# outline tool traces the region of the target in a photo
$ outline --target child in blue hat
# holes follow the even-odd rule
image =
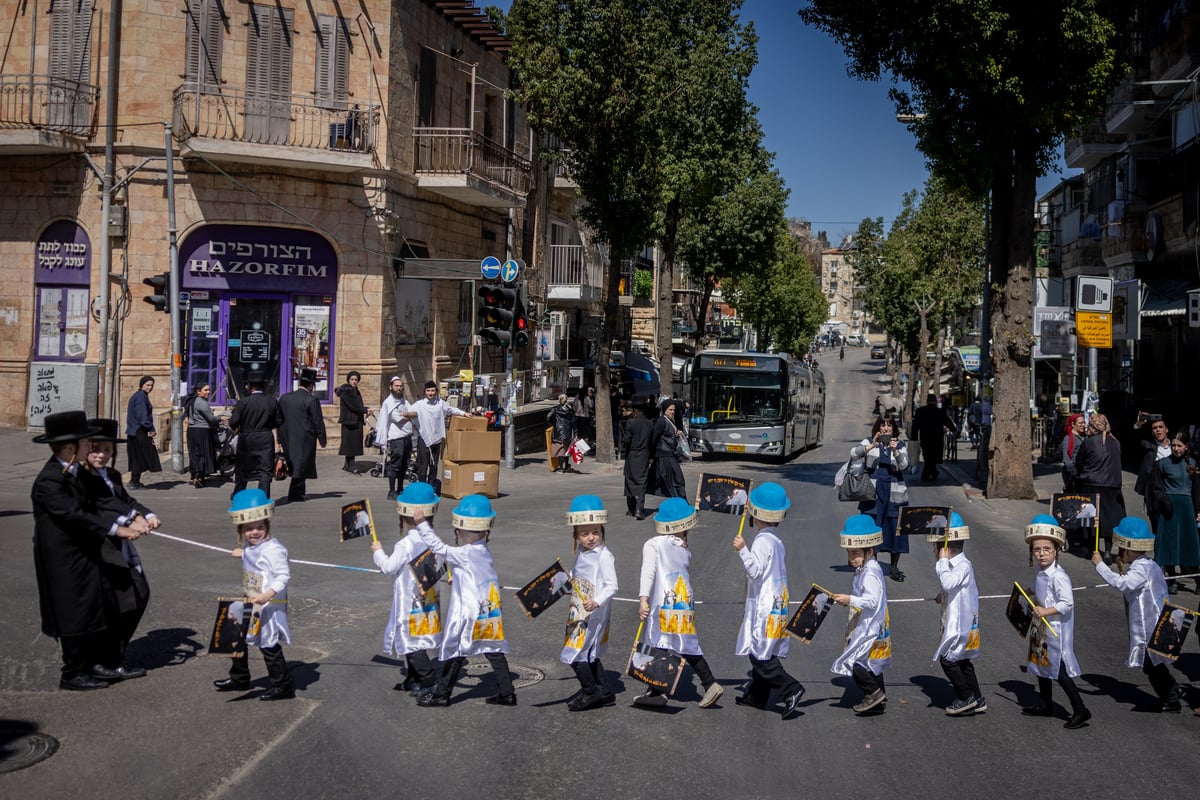
[[[972,563],[964,554],[964,544],[970,537],[969,528],[958,513],[950,514],[949,525],[945,533],[931,533],[925,538],[934,545],[935,569],[941,589],[936,599],[942,607],[942,635],[933,660],[939,663],[955,691],[956,700],[944,710],[947,716],[966,716],[986,712],[987,706],[980,689],[973,663],[980,653],[979,610],[979,596]]]
[[[1107,566],[1099,552],[1093,552],[1092,561],[1103,581],[1123,592],[1128,615],[1129,647],[1126,666],[1141,667],[1162,703],[1162,712],[1180,713],[1182,709],[1182,691],[1168,668],[1169,659],[1148,651],[1147,646],[1164,606],[1168,591],[1163,569],[1149,556],[1154,549],[1155,537],[1146,521],[1135,517],[1125,517],[1113,528],[1113,538],[1118,550],[1117,563],[1120,573]]]
[[[781,660],[789,654],[789,638],[786,630],[789,597],[787,584],[786,551],[776,532],[776,526],[785,519],[790,503],[783,486],[768,481],[750,492],[747,513],[755,533],[752,545],[748,547],[740,532],[734,537],[733,545],[747,574],[747,587],[744,615],[737,639],[736,654],[748,656],[751,663],[751,678],[743,694],[735,699],[737,704],[765,710],[773,687],[783,693],[784,719],[799,713],[799,703],[805,692],[804,687],[784,669]]]
[[[892,651],[886,589],[881,568],[875,557],[876,549],[883,541],[883,529],[869,516],[861,514],[849,517],[839,535],[840,543],[847,552],[848,563],[855,571],[851,594],[833,594],[833,602],[850,608],[850,631],[845,649],[830,668],[835,674],[850,676],[864,695],[863,700],[852,708],[859,715],[883,713],[886,709],[886,697],[883,671],[890,663]]]
[[[566,516],[573,530],[576,559],[572,575],[572,587],[564,647],[559,659],[572,667],[582,689],[568,704],[569,711],[580,711],[615,705],[615,696],[608,684],[600,658],[606,650],[612,599],[618,588],[614,557],[605,545],[605,527],[608,516],[601,499],[594,495],[582,495],[575,497]]]
[[[405,658],[407,673],[405,680],[395,686],[398,690],[409,691],[416,696],[432,691],[437,682],[437,674],[426,650],[440,647],[442,639],[439,593],[437,585],[423,592],[409,564],[428,549],[416,528],[414,516],[417,512],[432,520],[440,500],[430,485],[421,481],[407,485],[396,500],[401,530],[407,532],[397,543],[390,556],[384,552],[382,543],[374,540],[371,545],[373,562],[385,574],[394,575],[392,607],[383,640],[383,653]]]
[[[436,688],[418,697],[417,704],[424,707],[444,707],[449,705],[451,692],[469,656],[482,654],[487,658],[495,677],[499,692],[485,701],[491,705],[515,706],[517,701],[506,657],[509,647],[505,638],[501,608],[500,584],[488,546],[488,538],[496,515],[486,497],[476,494],[464,496],[451,514],[456,546],[447,546],[436,534],[423,513],[414,508],[413,518],[422,541],[436,555],[443,557],[454,570],[440,651],[441,671]]]
[[[694,619],[695,602],[690,579],[690,565],[691,553],[687,546],[687,532],[697,524],[697,514],[692,505],[682,498],[669,498],[663,501],[654,517],[656,536],[648,540],[643,548],[639,598],[640,602],[639,615],[646,622],[647,634],[646,640],[651,646],[663,648],[683,656],[701,682],[704,690],[699,706],[704,709],[713,706],[723,694],[723,689],[713,675],[700,647]],[[635,705],[654,708],[666,706],[666,695],[650,687],[646,693],[634,699]]]
[[[217,691],[247,691],[250,686],[248,647],[256,644],[262,652],[272,686],[258,698],[263,701],[270,701],[295,698],[294,684],[287,667],[281,643],[291,643],[287,615],[287,588],[290,581],[290,571],[287,550],[279,540],[271,535],[271,520],[274,504],[261,489],[244,489],[234,494],[228,513],[236,526],[240,546],[231,551],[231,556],[242,559],[243,577],[242,584],[244,597],[254,606],[253,622],[246,632],[246,649],[232,659],[228,678],[214,681]],[[242,615],[242,603],[232,603],[229,612],[230,617],[239,621]]]

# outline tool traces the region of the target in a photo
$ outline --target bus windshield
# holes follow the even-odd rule
[[[778,372],[740,372],[729,370],[702,370],[692,378],[697,382],[697,405],[692,411],[692,423],[698,425],[755,422],[780,422],[784,417],[785,392],[781,383],[782,375]]]

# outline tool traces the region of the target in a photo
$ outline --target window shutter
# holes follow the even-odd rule
[[[223,29],[223,16],[218,0],[189,0],[187,14],[185,81],[195,84],[202,90],[220,90]]]
[[[94,0],[57,0],[51,7],[51,44],[49,58],[49,72],[52,77],[87,83],[91,38]]]
[[[330,16],[321,16],[319,20],[315,94],[319,103],[340,109],[345,108],[348,97],[348,73],[349,48],[343,20]]]
[[[419,73],[418,125],[428,128],[434,124],[437,56],[430,48],[422,48]]]

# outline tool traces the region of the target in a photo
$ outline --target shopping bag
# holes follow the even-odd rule
[[[871,478],[861,467],[856,468],[852,459],[847,462],[845,475],[838,489],[838,500],[843,501],[851,501],[858,502],[873,501],[875,497],[875,487]]]

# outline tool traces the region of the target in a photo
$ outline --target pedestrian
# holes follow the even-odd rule
[[[799,713],[799,704],[806,689],[787,672],[780,660],[788,656],[790,639],[786,627],[789,611],[789,598],[785,549],[776,528],[786,517],[790,502],[783,487],[773,482],[766,482],[754,488],[749,497],[748,517],[755,536],[749,548],[740,532],[733,538],[733,548],[738,554],[747,575],[746,597],[743,617],[736,643],[736,655],[748,657],[751,665],[750,680],[742,694],[734,700],[738,704],[764,710],[768,706],[771,690],[778,690],[782,694],[784,720]]]
[[[967,716],[988,711],[986,701],[981,692],[974,666],[980,652],[979,595],[972,563],[964,554],[965,543],[970,537],[969,528],[958,512],[952,512],[945,534],[927,534],[927,542],[933,544],[936,573],[941,587],[936,599],[941,608],[942,625],[941,638],[933,659],[941,666],[955,693],[957,699],[944,710],[947,716]]]
[[[605,545],[605,527],[609,518],[600,497],[593,495],[579,495],[573,499],[566,516],[568,525],[572,526],[573,543],[576,557],[572,572],[570,601],[564,646],[560,654],[560,661],[571,666],[580,684],[580,690],[568,703],[568,710],[575,712],[615,705],[615,696],[609,684],[600,658],[607,649],[612,599],[618,589],[614,557]]]
[[[437,487],[441,485],[438,475],[438,466],[446,434],[446,419],[451,415],[471,417],[472,415],[450,405],[443,399],[439,398],[437,384],[432,380],[426,382],[424,388],[424,399],[413,404],[412,408],[416,413],[418,466],[417,471],[417,479]]]
[[[1099,552],[1093,552],[1092,562],[1103,580],[1123,593],[1127,612],[1129,643],[1126,667],[1141,667],[1162,704],[1161,712],[1179,714],[1182,710],[1183,692],[1169,669],[1170,660],[1146,649],[1165,603],[1167,585],[1163,570],[1149,556],[1155,548],[1156,538],[1146,521],[1136,517],[1125,517],[1114,528],[1114,538],[1118,551],[1117,562],[1120,574],[1105,564]]]
[[[395,499],[402,536],[389,555],[384,552],[383,545],[377,540],[371,543],[372,558],[376,566],[386,575],[394,575],[391,608],[383,639],[383,653],[405,659],[406,679],[393,688],[416,696],[433,691],[437,682],[437,673],[427,650],[440,648],[443,639],[439,592],[436,584],[424,592],[410,567],[411,562],[428,549],[418,532],[414,517],[417,510],[427,519],[432,520],[440,501],[429,484],[414,481]]]
[[[595,447],[595,387],[588,387],[577,395],[572,407],[575,416],[577,435],[591,446]]]
[[[663,648],[684,658],[702,684],[701,708],[710,708],[723,696],[723,689],[714,676],[702,652],[695,624],[695,600],[690,578],[691,553],[687,543],[688,531],[697,524],[697,511],[683,498],[668,498],[661,505],[654,517],[656,535],[648,540],[643,547],[639,599],[639,617],[646,625],[646,640],[649,646]],[[648,687],[645,693],[634,699],[634,704],[643,707],[660,708],[666,705],[667,697],[659,690]]]
[[[275,437],[274,430],[282,424],[283,418],[277,401],[263,392],[264,376],[261,371],[249,371],[246,376],[247,395],[238,401],[230,417],[230,426],[238,435],[233,496],[247,488],[249,481],[257,481],[257,488],[269,498],[275,458]]]
[[[189,484],[197,488],[203,488],[208,475],[216,471],[215,437],[221,421],[212,411],[209,400],[211,396],[211,385],[205,382],[191,395],[185,401],[183,405],[188,422],[187,440],[189,459]]]
[[[262,654],[272,686],[258,697],[262,702],[295,698],[295,688],[282,648],[282,643],[291,644],[287,613],[287,591],[290,580],[290,572],[287,549],[271,532],[274,503],[260,489],[246,489],[235,494],[228,512],[236,528],[239,546],[230,552],[231,556],[241,559],[243,600],[231,603],[228,614],[231,619],[241,621],[245,602],[253,608],[249,624],[244,632],[244,648],[232,658],[228,678],[213,681],[219,692],[249,690],[251,681],[248,656],[249,647],[257,646]]]
[[[1086,437],[1087,426],[1083,414],[1073,413],[1067,418],[1067,430],[1063,438],[1060,450],[1062,454],[1063,465],[1062,474],[1064,492],[1074,492],[1077,481],[1077,474],[1075,462],[1075,457],[1083,441]]]
[[[341,440],[338,453],[344,457],[343,470],[355,474],[360,474],[354,459],[363,454],[364,440],[363,426],[367,411],[359,387],[361,380],[361,373],[352,370],[347,375],[346,383],[336,388],[335,393],[339,400],[339,416],[338,421],[341,428]]]
[[[570,404],[566,394],[559,394],[557,404],[548,411],[546,417],[546,423],[552,427],[551,436],[552,447],[549,456],[552,461],[558,461],[554,472],[563,473],[571,472],[571,462],[568,450],[576,436],[576,427],[575,414]]]
[[[1152,415],[1140,410],[1133,427],[1141,432],[1141,438],[1139,442],[1142,450],[1142,459],[1134,489],[1135,493],[1143,497],[1146,517],[1150,521],[1151,529],[1157,536],[1159,518],[1165,509],[1157,506],[1158,498],[1164,494],[1159,477],[1154,474],[1154,468],[1158,462],[1171,456],[1171,445],[1167,424],[1159,414]],[[1149,437],[1146,436],[1146,425],[1149,421]]]
[[[926,405],[916,410],[913,415],[910,438],[917,439],[920,443],[923,458],[922,481],[936,480],[939,474],[938,465],[942,463],[945,447],[945,434],[955,432],[955,425],[944,409],[938,406],[938,397],[931,392],[926,398]]]
[[[423,542],[436,555],[445,559],[453,574],[440,651],[441,666],[436,688],[418,697],[417,704],[423,707],[444,707],[449,705],[451,693],[469,657],[481,654],[485,656],[493,672],[498,692],[485,700],[490,705],[515,706],[517,701],[506,656],[509,650],[504,631],[499,582],[488,542],[496,516],[487,497],[476,494],[463,497],[451,514],[456,546],[447,546],[436,534],[422,512],[414,508],[413,519]]]
[[[150,394],[155,386],[155,378],[145,374],[139,381],[139,389],[130,396],[127,405],[126,434],[129,438],[128,452],[131,477],[129,488],[136,490],[144,488],[141,479],[144,472],[161,472],[161,464],[155,443],[156,431]]]
[[[860,514],[849,517],[839,534],[840,546],[846,550],[848,565],[855,570],[851,594],[834,594],[831,599],[836,603],[851,608],[850,624],[844,651],[834,662],[830,670],[836,674],[851,677],[864,696],[852,709],[858,715],[885,713],[887,700],[883,670],[890,664],[892,649],[886,590],[881,569],[875,557],[875,549],[883,541],[883,533],[879,525],[869,516]]]
[[[1030,564],[1038,567],[1030,594],[1035,605],[1032,611],[1035,620],[1031,627],[1026,672],[1038,678],[1039,702],[1022,708],[1022,715],[1038,717],[1053,717],[1052,681],[1056,680],[1065,692],[1072,707],[1072,714],[1063,727],[1070,729],[1084,728],[1091,716],[1073,679],[1082,674],[1073,649],[1073,593],[1070,578],[1058,563],[1058,555],[1066,546],[1065,532],[1050,515],[1041,514],[1034,517],[1026,529],[1025,539],[1030,549]]]
[[[142,677],[147,673],[144,668],[128,665],[125,660],[126,652],[149,603],[150,589],[141,558],[132,539],[109,535],[101,543],[101,570],[110,604],[110,612],[116,614],[108,628],[109,637],[106,657],[101,665],[127,679]],[[87,424],[98,431],[91,436],[87,460],[78,474],[88,502],[118,515],[119,524],[138,525],[142,534],[160,527],[160,519],[153,511],[130,496],[122,484],[121,471],[113,467],[117,443],[127,441],[119,434],[119,422],[112,419],[90,419]]]
[[[389,396],[384,399],[378,414],[375,444],[386,452],[384,473],[388,481],[387,500],[394,500],[403,489],[411,457],[416,430],[417,413],[406,400],[404,381],[398,376],[392,376],[389,381]]]
[[[635,516],[639,521],[645,518],[645,497],[649,475],[651,450],[653,435],[653,426],[650,420],[646,418],[646,405],[635,403],[633,409],[633,416],[625,423],[621,446],[624,462],[623,468],[624,490],[627,507],[626,516]]]
[[[1166,507],[1157,512],[1157,534],[1154,546],[1154,559],[1168,577],[1195,572],[1200,564],[1200,537],[1197,526],[1200,521],[1200,477],[1195,460],[1191,457],[1186,434],[1179,430],[1170,439],[1171,455],[1154,462],[1153,467],[1158,474],[1152,477],[1151,485],[1153,489],[1147,493],[1147,499],[1162,497]],[[1169,580],[1169,594],[1178,594],[1179,580]],[[1196,578],[1197,591],[1200,591],[1200,578]]]
[[[1121,447],[1116,437],[1111,432],[1110,423],[1103,414],[1093,413],[1088,423],[1088,436],[1078,449],[1075,460],[1077,474],[1076,485],[1080,494],[1100,494],[1099,517],[1100,536],[1104,539],[1104,556],[1110,557],[1112,530],[1116,521],[1127,516],[1122,490]]]
[[[657,495],[665,497],[686,497],[686,485],[679,458],[679,450],[683,434],[677,424],[680,408],[677,400],[666,400],[662,405],[659,416],[653,421],[653,447],[656,476]]]
[[[866,472],[874,481],[876,498],[869,513],[881,528],[882,536],[879,550],[890,554],[890,578],[901,583],[906,577],[898,566],[902,554],[909,552],[908,536],[896,536],[900,507],[908,505],[909,499],[904,473],[909,464],[907,449],[903,440],[898,437],[895,422],[891,416],[878,416],[872,426],[870,438],[863,440],[851,450],[851,459],[863,459]]]
[[[288,460],[291,478],[287,498],[291,502],[302,502],[306,500],[307,479],[318,479],[316,465],[316,449],[318,442],[323,449],[328,442],[320,402],[312,393],[318,376],[316,370],[302,367],[297,389],[280,397],[279,406],[283,421],[279,428],[279,439],[285,456]]]
[[[90,450],[90,436],[100,432],[89,425],[84,411],[64,411],[45,416],[43,433],[32,438],[34,442],[48,444],[52,453],[34,481],[31,492],[34,527],[33,540],[42,634],[59,639],[62,659],[59,689],[81,691],[105,688],[110,683],[125,677],[101,664],[109,655],[113,637],[108,628],[116,624],[106,599],[101,567],[101,546],[106,536],[135,540],[148,529],[119,523],[117,515],[87,502],[84,488],[78,477],[82,460]]]

